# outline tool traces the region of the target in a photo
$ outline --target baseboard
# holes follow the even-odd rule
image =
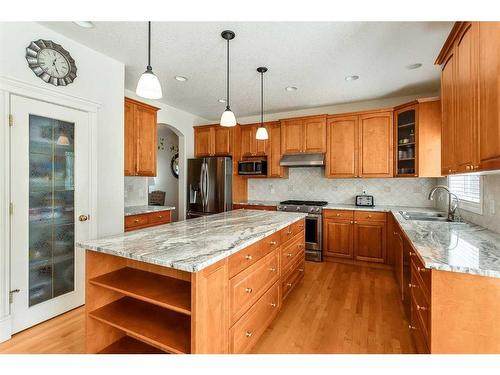
[[[9,314],[8,316],[1,318],[0,319],[0,343],[5,341],[10,340],[11,336],[12,329],[11,322],[11,317]]]
[[[328,256],[324,256],[323,259],[325,262],[340,263],[350,265],[360,266],[372,268],[390,270],[394,270],[394,267],[391,265],[380,263],[376,263],[372,262],[362,261],[351,259],[346,259],[335,257]]]

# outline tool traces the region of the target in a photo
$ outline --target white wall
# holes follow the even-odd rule
[[[97,212],[92,219],[97,221],[97,237],[123,232],[123,220],[124,196],[123,189],[124,141],[123,122],[124,64],[86,47],[36,23],[30,22],[0,22],[0,77],[19,81],[59,93],[101,104],[97,117],[96,151],[97,155]],[[25,59],[26,48],[32,40],[48,39],[62,45],[75,58],[77,69],[77,77],[73,84],[65,87],[55,87],[40,80],[29,68]],[[9,285],[2,285],[0,312],[8,311],[8,304],[4,306]],[[8,268],[1,264],[0,276],[2,280],[9,280]],[[7,125],[2,121],[2,128]],[[1,221],[5,225],[8,220]],[[3,247],[2,252],[8,251]],[[5,215],[4,210],[0,214]],[[0,228],[1,233],[4,228]]]
[[[194,131],[193,126],[212,123],[208,120],[160,102],[152,100],[148,100],[138,97],[133,91],[125,90],[125,96],[141,101],[160,108],[157,117],[157,122],[170,125],[179,137],[179,165],[180,169],[179,178],[179,203],[178,214],[179,220],[183,220],[185,216],[186,206],[186,172],[187,159],[194,157]],[[163,87],[164,92],[168,90],[168,87]]]

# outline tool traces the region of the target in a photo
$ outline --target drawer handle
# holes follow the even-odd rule
[[[335,215],[338,217],[340,217],[340,214],[338,213]]]
[[[139,219],[134,219],[134,223],[138,223],[139,221]]]
[[[246,331],[245,334],[246,337],[249,338],[252,336],[252,332],[250,331]]]
[[[366,217],[371,218],[372,218],[372,215],[369,215]]]
[[[245,292],[248,293],[252,293],[253,289],[248,287],[246,289],[245,287]]]
[[[292,285],[292,283],[287,283],[286,286],[291,287]]]
[[[274,308],[275,306],[276,308],[277,304],[273,302],[272,303],[271,301],[270,306]]]
[[[421,268],[417,266],[417,271],[422,273],[426,272],[426,269],[425,268]]]
[[[287,253],[287,257],[291,257],[293,254],[291,253]]]
[[[417,328],[413,326],[410,324],[409,323],[408,328],[411,330],[417,330]]]
[[[271,272],[275,272],[276,270],[276,268],[270,268],[269,271]]]
[[[292,233],[291,229],[288,229],[287,233],[288,235],[292,234]]]
[[[299,268],[298,271],[300,272],[304,272],[304,269],[303,268]]]
[[[161,215],[159,215],[158,218],[160,218],[160,219],[164,217]]]
[[[270,245],[274,246],[275,245],[278,243],[275,241],[270,241]]]
[[[408,286],[411,288],[415,288],[418,287],[414,284],[409,283]]]
[[[423,306],[421,306],[417,304],[417,310],[419,310],[426,311],[427,309],[427,307]]]
[[[413,256],[413,252],[409,251],[409,256],[412,257]]]
[[[252,256],[250,255],[246,255],[245,258],[247,260],[252,260]]]

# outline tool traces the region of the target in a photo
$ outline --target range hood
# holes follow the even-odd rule
[[[325,165],[324,158],[324,153],[316,153],[314,154],[305,154],[285,155],[281,158],[280,162],[280,166],[289,167],[312,167],[323,166]]]

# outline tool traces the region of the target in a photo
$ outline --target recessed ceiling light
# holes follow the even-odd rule
[[[405,67],[410,70],[417,69],[421,67],[423,65],[420,63],[416,63],[408,65]]]
[[[297,87],[291,86],[289,86],[284,89],[289,92],[298,90]]]
[[[95,26],[91,21],[73,21],[73,23],[83,28],[88,28],[86,29],[92,28],[96,27]]]
[[[359,79],[359,76],[355,75],[350,75],[352,76],[346,76],[345,79],[347,81],[354,81]]]
[[[221,99],[223,98],[217,100],[219,101],[217,102],[222,103],[226,103],[226,99]]]
[[[175,78],[177,81],[184,82],[188,80],[188,78],[184,76],[175,76]]]

